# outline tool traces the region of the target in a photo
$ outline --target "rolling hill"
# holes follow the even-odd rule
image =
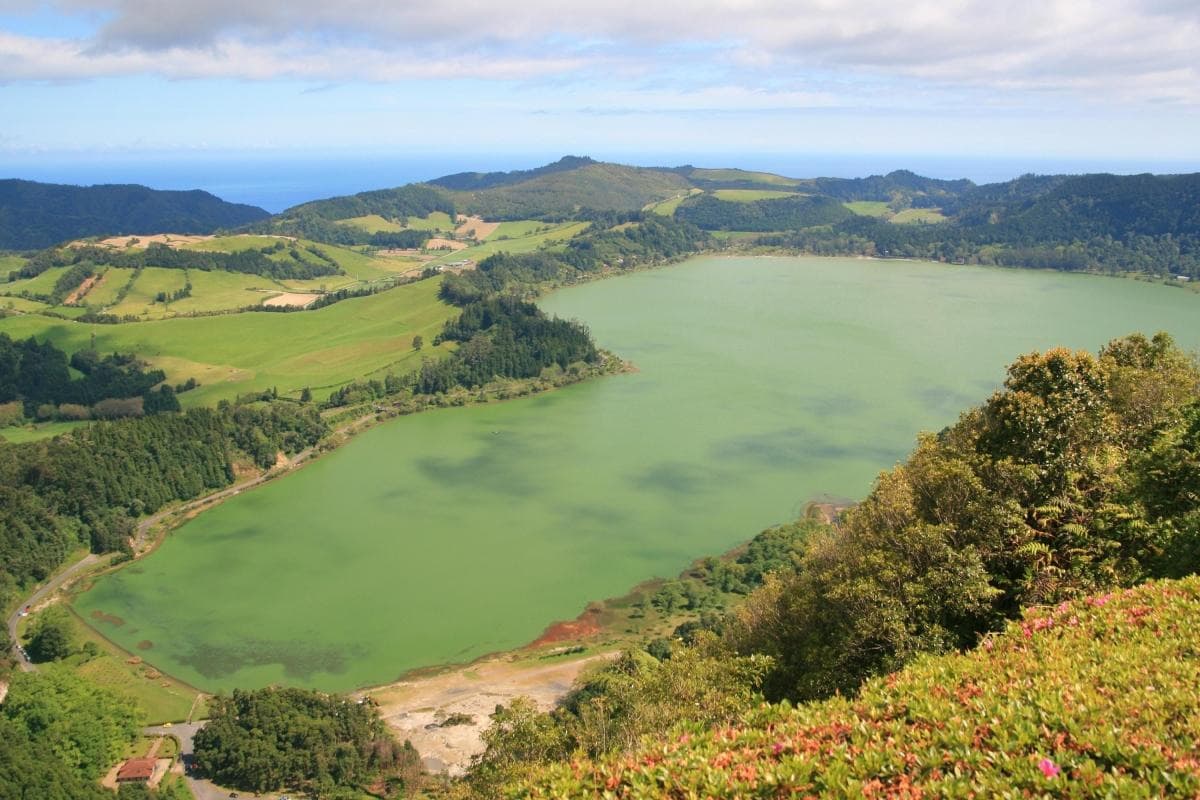
[[[0,181],[0,249],[22,250],[48,247],[70,239],[94,236],[168,232],[186,234],[211,233],[219,229],[237,227],[268,217],[268,212],[253,206],[229,203],[205,191],[161,191],[137,185],[102,185],[86,187],[9,179]]]

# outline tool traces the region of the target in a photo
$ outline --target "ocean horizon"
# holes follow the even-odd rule
[[[567,154],[428,154],[414,155],[288,152],[260,153],[158,153],[139,155],[0,155],[0,177],[76,185],[141,184],[155,189],[176,190],[203,189],[227,201],[257,206],[274,213],[308,201],[429,180],[457,172],[528,169],[550,163]],[[1045,174],[1107,172],[1120,174],[1200,172],[1200,161],[1149,161],[1143,160],[941,156],[902,154],[656,153],[570,153],[639,166],[672,167],[688,164],[699,167],[722,168],[731,167],[770,172],[797,178],[822,177],[857,178],[904,169],[929,177],[944,179],[966,178],[980,184],[1006,181],[1027,173]]]

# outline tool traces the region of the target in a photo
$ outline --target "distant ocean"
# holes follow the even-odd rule
[[[565,152],[543,154],[457,154],[418,156],[279,153],[261,155],[239,154],[163,154],[108,156],[0,155],[0,177],[82,185],[105,183],[136,183],[159,189],[204,189],[228,201],[251,204],[275,212],[307,201],[426,180],[457,172],[527,169],[558,160]],[[901,155],[817,155],[766,153],[600,153],[570,153],[641,166],[735,167],[772,172],[793,177],[862,177],[904,168],[929,177],[949,179],[968,178],[978,183],[1004,181],[1030,172],[1039,174],[1099,172],[1132,173],[1172,173],[1200,171],[1200,159],[1191,162],[945,157]]]

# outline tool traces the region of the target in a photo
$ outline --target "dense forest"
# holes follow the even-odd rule
[[[956,213],[947,223],[898,225],[870,217],[851,217],[828,228],[813,228],[762,238],[762,243],[822,254],[857,254],[931,259],[952,262],[1076,270],[1132,272],[1200,278],[1200,175],[1158,176],[1089,175],[1070,178],[1024,178],[969,190],[942,210]]]
[[[1052,607],[1088,595],[1200,571],[1200,365],[1163,334],[1148,338],[1136,334],[1110,343],[1097,355],[1060,349],[1026,355],[1010,366],[1004,387],[940,434],[923,436],[908,461],[881,476],[867,499],[846,513],[836,528],[812,523],[777,548],[771,571],[735,612],[686,629],[687,639],[625,657],[582,683],[560,708],[546,715],[520,702],[498,712],[469,780],[475,793],[501,795],[540,764],[622,753],[671,728],[697,732],[739,720],[761,700],[803,702],[856,693],[864,680],[900,669],[924,654],[970,649],[1031,607]]]
[[[0,331],[0,408],[17,401],[22,405],[25,418],[87,419],[93,416],[104,417],[129,416],[180,410],[174,389],[168,385],[153,389],[166,378],[161,370],[149,369],[132,354],[111,354],[103,356],[92,350],[79,351],[69,357],[49,341],[39,343],[34,337],[21,341],[15,341]],[[133,404],[104,402],[137,398]],[[71,368],[83,374],[81,378],[71,378]],[[9,417],[0,411],[0,419]]]
[[[0,249],[24,250],[49,247],[71,239],[103,235],[150,233],[162,231],[200,234],[247,224],[270,216],[266,211],[252,206],[228,203],[204,191],[161,191],[133,185],[72,186],[0,179]]]
[[[218,696],[212,701],[208,723],[194,737],[197,769],[221,785],[259,793],[289,789],[322,798],[358,800],[369,787],[378,796],[395,797],[418,787],[422,770],[420,758],[410,744],[395,742],[373,704],[307,690],[270,688],[256,691],[234,691],[231,696]]]
[[[724,230],[761,232],[799,229],[833,224],[852,217],[853,213],[839,200],[830,197],[799,195],[788,197],[741,202],[724,201],[708,193],[684,200],[675,211],[675,218],[695,225],[705,230]]]

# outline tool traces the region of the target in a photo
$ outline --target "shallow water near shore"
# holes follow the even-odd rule
[[[1131,280],[1035,271],[985,269],[910,262],[804,258],[706,258],[559,291],[541,302],[546,311],[587,322],[599,344],[634,362],[639,370],[518,401],[425,413],[380,425],[294,474],[238,496],[179,528],[153,555],[99,581],[74,604],[104,634],[163,670],[208,691],[279,683],[339,690],[384,683],[415,667],[463,661],[530,642],[552,621],[576,616],[589,600],[618,595],[648,577],[674,575],[699,556],[723,552],[769,525],[792,519],[814,496],[862,497],[876,474],[906,456],[918,431],[941,429],[1001,384],[1005,365],[1024,352],[1061,345],[1092,349],[1131,331],[1169,330],[1186,348],[1200,347],[1200,295]]]

